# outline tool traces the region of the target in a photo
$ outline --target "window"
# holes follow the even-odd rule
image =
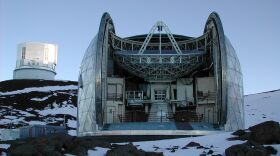
[[[166,90],[155,90],[155,100],[165,100],[166,96]]]
[[[22,59],[25,59],[26,55],[26,47],[22,47]]]
[[[114,83],[110,84],[108,84],[107,89],[107,100],[120,101],[122,100],[123,95],[122,90],[122,86],[118,84]]]
[[[177,99],[177,89],[174,89],[173,91],[174,95],[174,99]]]
[[[45,48],[45,54],[44,52],[45,56],[45,61],[48,61],[48,57],[49,53],[48,55],[49,49],[47,48]]]

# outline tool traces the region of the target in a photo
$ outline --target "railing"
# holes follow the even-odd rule
[[[127,112],[123,115],[118,115],[118,118],[120,122],[168,122],[172,121],[179,122],[200,122],[204,121],[203,118],[203,114],[200,114],[194,111],[185,111],[187,110],[181,111],[176,111],[176,113],[174,115],[173,112],[167,112],[160,110],[162,111],[155,112],[151,112],[147,113],[143,111],[129,111]]]
[[[194,103],[193,99],[191,100],[187,100],[189,99],[185,100],[170,100],[169,103],[173,104],[177,104],[177,106],[178,106],[181,107],[179,106],[184,107],[189,107],[196,106]]]
[[[175,115],[174,116],[175,121],[178,122],[202,122],[203,120],[203,114],[200,114],[194,111],[184,110],[182,111],[176,111]]]
[[[172,104],[177,104],[177,106],[182,107],[196,107],[196,105],[195,105],[193,100],[167,100],[169,99],[161,100],[152,100],[136,99],[127,99],[127,105],[142,105],[146,103],[146,104],[157,102],[162,102]]]
[[[45,63],[42,61],[38,61],[26,59],[21,59],[23,60],[17,60],[16,64],[16,68],[25,67],[25,66],[28,67],[39,67],[44,68],[55,71],[55,64],[53,63]]]
[[[110,101],[123,101],[123,94],[115,93],[108,93],[107,96],[107,100]]]
[[[187,40],[183,41],[178,41],[177,43],[179,47],[182,51],[187,50],[201,50],[205,51],[207,47],[213,43],[213,41],[211,38],[211,31],[209,31],[197,38]],[[124,39],[117,36],[112,32],[110,34],[110,40],[112,45],[114,49],[124,51],[138,51],[140,50],[143,43],[144,42],[135,41],[127,39]],[[158,50],[159,48],[159,46],[161,46],[161,50],[175,50],[171,42],[167,42],[169,43],[160,43],[162,44],[156,43],[149,43],[147,47],[146,46],[146,50]]]
[[[143,98],[143,91],[126,91],[126,99],[131,100],[142,100]]]
[[[119,121],[122,122],[147,122],[148,120],[148,114],[143,111],[128,111],[123,115],[118,115]]]
[[[211,91],[206,92],[198,91],[197,94],[198,101],[214,101],[216,98],[216,92],[209,92]]]
[[[144,98],[143,91],[126,91],[126,95],[127,105],[143,105]]]
[[[169,122],[174,120],[173,112],[168,112],[161,110],[157,112],[149,112],[148,121],[151,122]]]

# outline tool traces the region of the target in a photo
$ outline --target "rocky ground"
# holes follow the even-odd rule
[[[9,80],[7,81],[0,82],[0,129],[5,129],[7,128],[11,129],[29,125],[33,124],[50,125],[61,125],[66,122],[66,128],[71,132],[76,129],[77,99],[77,82],[69,81],[58,81],[36,80]]]
[[[154,151],[150,151],[148,152],[141,149],[138,145],[125,142],[134,141],[140,138],[132,138],[134,137],[124,138],[121,136],[109,137],[77,137],[68,135],[58,134],[49,137],[33,138],[20,140],[0,142],[0,144],[8,144],[11,146],[6,149],[0,149],[0,151],[5,152],[9,155],[57,155],[87,155],[89,150],[94,151],[101,147],[108,149],[105,155],[108,156],[160,156],[164,154],[156,150],[160,147],[154,146]],[[263,123],[253,126],[246,130],[239,130],[233,133],[231,137],[226,140],[230,142],[237,140],[246,141],[243,143],[231,146],[224,151],[227,156],[266,156],[279,154],[277,150],[271,145],[280,144],[280,127],[278,122],[268,121]],[[212,155],[213,156],[222,156],[219,154],[215,153],[215,145],[207,146],[203,146],[202,144],[195,142],[190,142],[185,144],[185,146],[180,147],[174,145],[168,149],[171,153],[177,151],[178,149],[185,150],[186,154],[190,150],[194,148],[203,150],[200,156]],[[124,142],[126,143],[119,143]]]
[[[226,149],[225,152],[227,156],[234,156],[238,155],[239,156],[267,156],[271,154],[277,154],[277,150],[270,146],[269,145],[277,144],[280,144],[280,127],[278,122],[272,121],[267,121],[260,124],[253,126],[246,130],[238,130],[232,134],[237,136],[227,139],[230,140],[241,140],[246,141],[246,142],[242,144],[234,145]],[[265,146],[263,145],[267,145],[269,146]]]
[[[109,149],[106,155],[111,156],[121,156],[119,155],[128,156],[132,156],[136,155],[141,156],[160,156],[164,154],[156,152],[146,152],[142,150],[131,144],[127,144],[121,145],[112,143],[110,137],[81,137],[81,138],[73,136],[62,134],[57,134],[52,136],[47,137],[33,138],[21,140],[0,142],[0,144],[8,144],[11,146],[7,149],[0,149],[0,153],[3,152],[7,153],[9,155],[21,156],[24,155],[28,156],[29,155],[38,155],[51,156],[55,155],[58,156],[68,154],[80,156],[88,154],[88,150],[94,150],[98,147],[107,148]],[[120,141],[123,139],[119,139]]]

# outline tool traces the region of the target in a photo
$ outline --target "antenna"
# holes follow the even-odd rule
[[[161,55],[161,37],[162,25],[158,25],[159,37],[159,49]]]

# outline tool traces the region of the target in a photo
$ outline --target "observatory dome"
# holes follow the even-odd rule
[[[25,42],[19,44],[17,50],[17,54],[16,67],[14,71],[14,79],[37,79],[54,80],[54,78],[56,74],[55,68],[57,63],[57,52],[58,46],[55,44],[42,43],[32,42]]]

